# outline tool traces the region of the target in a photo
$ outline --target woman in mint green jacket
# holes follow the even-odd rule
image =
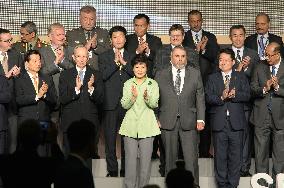
[[[127,110],[126,114],[120,127],[119,134],[124,136],[125,160],[125,176],[124,183],[126,188],[141,188],[148,184],[150,178],[151,162],[151,158],[153,147],[153,141],[155,136],[160,134],[160,129],[156,118],[153,109],[158,107],[159,93],[158,83],[155,80],[148,78],[146,74],[148,61],[146,55],[137,55],[132,62],[135,76],[124,83],[123,92],[123,96],[121,100],[122,107]],[[139,169],[137,170],[138,165]]]

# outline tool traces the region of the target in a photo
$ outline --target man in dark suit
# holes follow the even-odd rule
[[[106,176],[117,177],[118,175],[118,166],[116,154],[116,142],[117,132],[121,124],[124,117],[126,111],[122,107],[120,102],[122,95],[123,85],[125,81],[133,77],[133,69],[131,65],[131,56],[124,47],[126,40],[126,29],[121,26],[115,26],[110,29],[109,33],[111,41],[113,48],[103,53],[99,57],[99,68],[103,75],[104,89],[104,98],[103,107],[104,111],[103,118],[103,123],[105,139],[105,149],[108,175]],[[121,167],[120,176],[124,176],[124,151],[122,145],[121,158]]]
[[[202,29],[202,23],[203,21],[201,12],[197,10],[193,10],[188,13],[188,23],[190,27],[190,31],[189,29],[185,34],[185,37],[183,43],[183,45],[190,48],[195,49],[200,56],[200,58],[199,65],[204,85],[206,82],[207,77],[210,73],[215,71],[217,67],[217,57],[219,50],[219,45],[217,44],[217,40],[215,35],[209,32]]]
[[[81,27],[72,30],[67,32],[66,35],[68,44],[70,47],[74,47],[80,44],[84,44],[87,49],[89,53],[89,57],[88,64],[92,69],[98,70],[98,55],[109,49],[110,49],[110,41],[107,30],[101,28],[97,26],[96,25],[96,10],[94,7],[90,6],[83,6],[80,10],[80,23]]]
[[[158,71],[171,66],[170,62],[172,49],[177,46],[182,46],[182,43],[184,39],[185,34],[183,26],[179,24],[174,24],[170,27],[169,32],[170,40],[170,44],[166,44],[160,49],[159,49],[155,58],[154,66],[153,71],[153,76]],[[199,56],[197,52],[193,49],[188,47],[185,47],[187,54],[188,58],[187,56],[188,61],[187,66],[191,65],[197,68],[199,68]]]
[[[269,158],[270,138],[272,141],[272,158],[273,166],[272,175],[274,179],[276,174],[284,172],[284,164],[283,160],[284,156],[283,150],[284,146],[284,139],[283,135],[284,129],[284,116],[283,112],[284,94],[284,62],[281,57],[280,52],[281,46],[275,42],[270,42],[265,49],[266,62],[258,64],[252,76],[251,85],[252,94],[255,98],[252,113],[250,119],[251,123],[255,126],[255,135],[254,139],[255,145],[255,159],[256,173],[269,173]]]
[[[98,110],[98,106],[103,100],[103,85],[101,73],[90,68],[87,64],[89,58],[88,51],[84,46],[80,45],[74,48],[73,59],[76,65],[75,67],[66,70],[61,73],[59,82],[59,99],[62,106],[61,125],[61,129],[63,132],[63,142],[64,146],[65,154],[69,154],[69,149],[66,134],[68,128],[71,123],[78,120],[83,119],[89,120],[94,124],[96,133],[97,134],[95,146],[97,152],[98,136],[97,132],[99,127]]]
[[[231,49],[234,51],[235,57],[235,63],[233,66],[233,70],[244,73],[248,79],[250,82],[250,80],[254,67],[258,65],[260,60],[258,55],[255,51],[244,46],[245,36],[246,32],[243,25],[233,25],[230,29],[230,39],[232,43]],[[245,177],[246,176],[252,176],[249,172],[250,167],[251,163],[251,155],[253,148],[253,130],[249,122],[249,118],[251,113],[253,100],[251,100],[245,104],[246,125],[244,127],[243,144],[242,159],[241,176]]]
[[[8,82],[5,76],[0,75],[0,154],[7,154],[8,152],[8,145],[7,141],[8,141],[7,135],[8,125],[8,116],[7,112],[8,108],[8,105],[12,97],[12,93],[10,92]]]
[[[159,85],[160,91],[160,104],[158,112],[158,119],[160,123],[163,143],[165,148],[166,164],[166,175],[170,170],[175,168],[175,162],[178,158],[178,139],[180,141],[185,163],[185,169],[190,170],[193,174],[195,179],[195,183],[199,184],[198,153],[199,131],[204,129],[205,107],[205,103],[203,86],[200,71],[193,67],[186,67],[187,59],[186,51],[182,46],[177,46],[172,50],[171,59],[172,66],[157,72],[155,78]]]
[[[265,59],[265,49],[268,44],[272,42],[274,42],[278,43],[281,47],[281,55],[284,56],[284,51],[283,42],[281,37],[273,34],[269,32],[270,24],[270,19],[268,14],[261,12],[263,13],[259,13],[256,17],[255,22],[256,33],[251,35],[246,38],[245,42],[245,46],[258,52],[260,59],[264,61]]]
[[[86,162],[92,155],[94,151],[95,146],[95,127],[92,122],[82,119],[71,123],[67,130],[67,135],[70,147],[70,153],[65,161],[60,165],[56,171],[55,176],[54,187],[57,188],[80,188],[78,187],[85,188],[94,188],[94,179],[91,170],[87,166]]]
[[[21,26],[20,31],[21,39],[13,44],[13,48],[14,48],[22,54],[22,58],[26,54],[28,50],[38,50],[43,47],[47,45],[46,42],[42,41],[38,38],[38,31],[37,27],[35,23],[31,21],[25,21]]]
[[[18,51],[13,48],[12,47],[12,36],[8,30],[0,28],[0,63],[1,61],[0,70],[0,75],[6,76],[7,80],[8,78],[9,87],[10,93],[11,91],[12,98],[8,105],[8,119],[9,123],[7,135],[8,137],[8,147],[11,153],[12,152],[16,149],[17,122],[17,108],[15,100],[14,89],[14,78],[18,76],[20,73],[21,69],[23,69],[23,60],[21,55]]]
[[[34,119],[39,121],[45,126],[49,124],[50,120],[50,115],[56,103],[57,99],[57,94],[51,77],[46,75],[38,74],[41,67],[41,56],[37,50],[30,50],[26,55],[25,60],[25,65],[26,71],[23,71],[20,75],[15,81],[15,85],[16,101],[19,109],[18,116],[18,123],[20,123],[27,119]]]
[[[147,71],[147,76],[152,77],[153,62],[156,54],[157,50],[162,47],[162,43],[160,38],[155,36],[148,33],[148,31],[150,27],[150,19],[147,15],[143,14],[139,14],[134,17],[133,21],[134,29],[135,33],[126,36],[126,41],[125,48],[133,57],[137,54],[140,54],[145,53],[149,60],[149,65]]]
[[[240,177],[240,170],[242,162],[243,132],[244,127],[247,126],[244,109],[244,103],[249,101],[250,97],[250,90],[249,83],[245,75],[241,72],[236,72],[233,68],[235,61],[235,56],[233,50],[228,48],[220,50],[219,64],[220,72],[217,72],[209,76],[205,91],[206,95],[206,100],[210,107],[209,113],[210,113],[210,124],[213,132],[214,158],[215,177],[217,182],[218,188],[235,188],[238,186]]]

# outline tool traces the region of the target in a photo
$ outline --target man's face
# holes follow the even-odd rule
[[[141,18],[139,19],[135,19],[134,22],[134,28],[135,34],[139,37],[143,37],[146,33],[149,28],[149,24],[147,22],[145,18]]]
[[[187,59],[185,50],[181,49],[173,49],[172,53],[171,54],[171,62],[174,67],[178,69],[181,69],[185,67],[187,63]]]
[[[80,24],[83,29],[87,31],[90,31],[94,28],[96,24],[96,16],[95,12],[91,12],[87,13],[85,12],[81,12],[80,15]]]
[[[263,15],[256,17],[255,28],[256,26],[256,31],[257,33],[262,35],[268,32],[270,25],[269,27],[269,23],[267,17]]]
[[[58,46],[62,46],[65,42],[66,39],[65,32],[64,28],[61,28],[57,27],[59,28],[54,28],[50,34],[49,35],[50,39],[52,44]]]
[[[178,30],[174,30],[170,32],[170,43],[175,46],[183,45],[182,44],[184,38],[184,34],[183,36],[182,31]]]
[[[0,34],[0,50],[3,52],[7,52],[10,48],[11,50],[12,42],[12,35],[9,33],[4,33]]]
[[[80,47],[74,50],[74,54],[72,56],[74,61],[78,68],[79,67],[81,69],[83,69],[87,64],[87,62],[89,58],[88,54],[88,50],[84,47]]]
[[[231,70],[232,70],[232,68],[235,62],[231,57],[229,54],[225,53],[221,53],[219,59],[219,67],[222,71],[223,72],[227,73],[228,72]]]
[[[280,53],[278,52],[274,52],[275,46],[273,45],[268,45],[265,50],[265,54],[267,62],[270,65],[274,65],[279,63],[280,59]]]
[[[116,31],[118,32],[113,32],[111,37],[111,41],[114,48],[118,49],[122,49],[124,47],[126,40],[124,33],[120,31]]]
[[[30,59],[27,63],[26,61],[26,67],[27,67],[29,72],[36,73],[38,73],[41,68],[41,60],[40,55],[36,54],[32,54],[30,57]]]
[[[188,22],[191,30],[193,30],[195,32],[199,32],[201,30],[202,24],[202,19],[200,15],[198,14],[193,14],[195,15],[190,15],[189,18]]]
[[[20,30],[21,40],[26,43],[27,42],[33,42],[35,38],[36,34],[35,36],[35,32],[29,33],[26,28],[21,27]]]
[[[237,48],[240,48],[244,46],[245,37],[245,33],[244,33],[243,29],[233,29],[230,34],[230,38],[232,42],[232,45]]]

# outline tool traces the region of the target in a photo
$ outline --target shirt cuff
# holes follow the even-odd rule
[[[94,87],[90,88],[92,89],[88,89],[88,91],[91,97],[91,95],[92,95],[94,91]]]
[[[75,91],[76,95],[80,94],[80,90],[77,90],[75,86]]]
[[[263,94],[267,94],[269,92],[265,91],[265,86],[263,89]]]
[[[278,91],[279,90],[279,86],[278,84],[276,88],[274,88],[274,91]]]
[[[205,124],[204,120],[197,120],[198,123],[203,123],[205,126]]]
[[[35,101],[38,101],[39,99],[37,95],[36,94]]]

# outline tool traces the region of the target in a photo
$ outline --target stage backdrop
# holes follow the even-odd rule
[[[246,27],[249,34],[254,33],[254,20],[257,13],[261,12],[265,12],[269,14],[272,20],[271,31],[279,35],[284,34],[284,0],[233,0],[229,1],[221,0],[143,0],[136,1],[132,0],[36,0],[0,0],[0,27],[8,29],[14,34],[19,34],[19,27],[25,21],[33,21],[38,25],[40,35],[45,35],[50,24],[56,22],[60,22],[65,26],[67,30],[78,27],[79,23],[78,17],[80,7],[86,5],[93,5],[97,10],[97,25],[102,27],[108,29],[115,25],[121,25],[127,28],[128,32],[133,33],[132,18],[139,13],[144,13],[150,16],[151,22],[151,28],[150,32],[158,35],[167,34],[170,26],[175,23],[182,24],[188,30],[187,19],[187,13],[193,9],[199,9],[203,14],[204,22],[203,27],[217,35],[227,35],[231,25],[236,24],[242,24]]]

